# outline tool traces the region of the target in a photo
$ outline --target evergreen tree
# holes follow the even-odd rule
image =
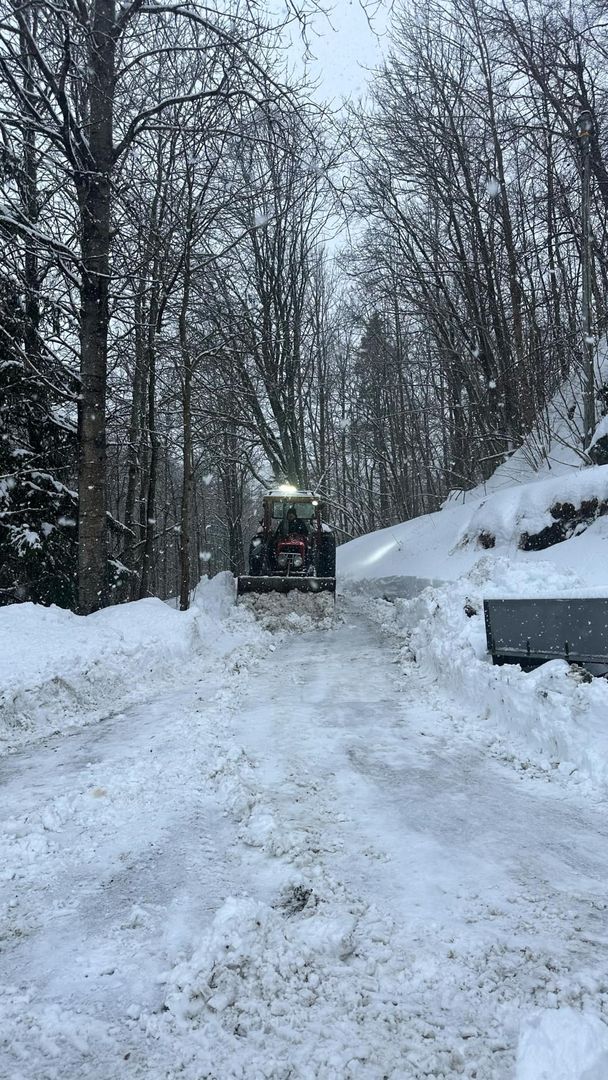
[[[73,608],[75,601],[77,495],[70,487],[75,467],[75,430],[66,408],[65,395],[57,387],[50,357],[41,370],[26,351],[26,318],[23,300],[15,283],[6,277],[0,277],[0,605],[25,600]],[[46,356],[41,349],[35,360],[42,366],[39,356]]]

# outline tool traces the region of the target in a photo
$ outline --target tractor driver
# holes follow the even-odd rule
[[[308,534],[308,530],[305,521],[298,518],[296,511],[294,507],[290,507],[287,513],[286,526],[286,535],[301,535],[307,538]]]

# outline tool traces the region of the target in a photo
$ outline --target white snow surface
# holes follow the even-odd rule
[[[572,468],[558,476],[538,479],[470,497],[462,504],[451,500],[438,512],[360,537],[338,548],[338,569],[344,583],[369,591],[368,582],[373,581],[372,593],[378,592],[378,582],[384,581],[386,592],[398,587],[406,594],[415,595],[426,583],[452,581],[467,573],[484,554],[483,533],[494,536],[493,556],[526,566],[541,595],[546,595],[556,587],[551,579],[544,588],[542,575],[535,574],[534,563],[548,563],[570,576],[574,587],[584,584],[604,591],[608,585],[608,516],[600,516],[582,533],[542,551],[524,551],[518,548],[522,534],[539,532],[555,520],[549,511],[554,504],[569,502],[577,507],[596,498],[599,502],[608,500],[608,466]]]
[[[203,652],[221,658],[226,650],[234,648],[234,638],[224,630],[223,614],[233,605],[234,581],[230,574],[222,574],[211,580],[204,579],[190,610],[185,614],[155,598],[105,609],[85,618],[55,607],[46,608],[29,603],[0,608],[0,752],[41,735],[104,717],[126,703],[148,698],[151,686],[165,687],[168,679],[182,677],[184,665]]]
[[[517,1080],[568,1080],[575,1075],[584,1080],[604,1080],[608,1074],[608,1029],[602,1019],[594,1012],[579,1012],[568,1006],[558,1011],[552,1010],[541,1011],[530,1019],[521,1036],[518,1057]]]
[[[555,661],[525,675],[518,667],[494,668],[486,655],[482,600],[492,596],[606,595],[607,516],[568,540],[538,553],[518,550],[520,533],[546,526],[553,503],[608,498],[607,467],[581,469],[572,461],[567,469],[508,487],[497,484],[435,514],[355,541],[340,550],[341,596],[259,597],[234,606],[234,581],[226,574],[202,583],[189,613],[150,599],[86,617],[24,604],[0,611],[0,1078],[23,1080],[605,1080],[608,1075],[608,727],[608,684]],[[479,547],[479,534],[490,529],[497,540],[491,551]]]

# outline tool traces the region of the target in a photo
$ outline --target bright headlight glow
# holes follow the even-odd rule
[[[297,492],[298,488],[293,485],[287,483],[280,485],[278,490],[286,494],[292,494]]]

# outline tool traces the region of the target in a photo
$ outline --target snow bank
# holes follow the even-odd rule
[[[203,1074],[231,1076],[251,1075],[348,1076],[358,1069],[357,1076],[370,1077],[374,1074],[365,1064],[388,1035],[378,1014],[356,1033],[347,1019],[377,986],[364,947],[368,928],[360,924],[363,912],[351,913],[336,905],[316,904],[313,894],[296,904],[286,895],[277,907],[249,898],[231,898],[224,902],[191,958],[177,965],[168,977],[165,1007],[178,1030],[203,1029],[197,1062]]]
[[[351,591],[353,585],[367,582],[379,584],[383,592],[385,581],[418,578],[425,584],[431,581],[452,579],[467,571],[479,556],[479,551],[454,550],[455,539],[464,529],[471,516],[472,505],[447,507],[441,511],[365,535],[337,548],[337,568],[339,587]]]
[[[566,474],[500,489],[489,494],[468,495],[464,505],[451,502],[438,512],[360,537],[338,548],[338,570],[341,587],[348,591],[366,591],[373,594],[412,595],[416,587],[453,580],[469,572],[489,545],[497,557],[528,565],[539,561],[552,563],[586,584],[600,584],[608,588],[608,516],[598,516],[594,521],[573,525],[574,534],[571,538],[539,551],[518,549],[523,534],[534,536],[556,523],[550,509],[559,503],[590,509],[588,519],[605,507],[608,497],[608,465],[586,468],[571,468]]]
[[[469,573],[450,585],[426,590],[413,600],[397,600],[392,604],[376,600],[372,608],[374,616],[405,639],[404,657],[415,660],[451,698],[471,705],[466,714],[466,730],[489,746],[500,758],[517,759],[523,769],[532,765],[546,774],[557,774],[589,789],[608,788],[608,683],[601,678],[583,682],[581,673],[561,660],[549,662],[527,674],[517,666],[493,666],[486,650],[483,599],[495,596],[539,597],[594,592],[568,573],[564,573],[550,563],[523,564],[488,556],[479,560]]]
[[[555,523],[555,519],[550,512],[550,508],[559,503],[569,503],[576,507],[593,501],[604,502],[608,499],[608,466],[598,466],[585,468],[572,469],[566,474],[512,487],[484,497],[475,505],[465,526],[455,541],[458,546],[469,542],[478,547],[478,537],[482,534],[492,535],[497,547],[518,544],[520,536],[525,533],[534,534]]]
[[[0,750],[9,750],[31,739],[107,716],[107,700],[118,701],[118,709],[146,698],[153,687],[178,679],[185,665],[202,665],[214,659],[220,662],[233,650],[259,638],[263,632],[248,613],[234,607],[234,580],[228,572],[202,582],[190,611],[180,612],[159,600],[151,598],[110,608],[85,617],[55,607],[45,608],[30,603],[0,608]]]
[[[557,1010],[548,1010],[536,1013],[525,1025],[519,1040],[515,1080],[604,1080],[608,1075],[608,1027],[598,1014],[578,1011],[570,1007],[564,1007]]]

